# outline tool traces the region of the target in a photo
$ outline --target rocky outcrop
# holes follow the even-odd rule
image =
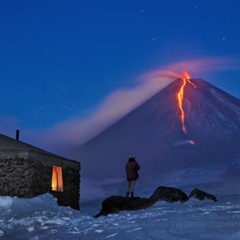
[[[137,197],[131,198],[119,196],[113,196],[106,198],[102,203],[102,207],[100,211],[95,217],[103,216],[107,216],[109,214],[119,213],[119,212],[124,210],[128,211],[133,210],[138,210],[147,208],[153,205],[156,201],[151,201],[147,198],[143,198]]]
[[[205,192],[201,190],[197,189],[194,189],[194,191],[193,189],[189,195],[189,198],[193,197],[194,198],[201,200],[207,199],[211,200],[215,202],[217,202],[217,200],[216,196],[213,195]]]
[[[120,196],[111,196],[107,198],[102,202],[102,206],[100,212],[93,217],[107,216],[109,214],[113,214],[118,213],[121,211],[127,211],[144,209],[152,206],[158,201],[165,201],[170,203],[179,201],[182,202],[186,202],[189,198],[194,197],[200,200],[204,200],[205,198],[213,200],[215,202],[217,201],[216,197],[213,195],[205,192],[198,189],[194,189],[190,194],[189,197],[181,190],[176,188],[163,186],[159,186],[153,193],[150,198],[145,198],[137,197],[131,198]]]
[[[150,198],[152,200],[160,201],[175,202],[179,201],[184,202],[188,200],[188,196],[181,190],[176,188],[170,187],[161,186],[159,187],[158,187]]]

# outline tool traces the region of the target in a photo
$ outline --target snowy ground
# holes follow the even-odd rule
[[[77,239],[86,240],[104,239],[121,240],[129,239],[133,240],[142,239],[195,239],[240,240],[240,195],[217,195],[219,201],[215,203],[209,200],[203,201],[192,199],[184,203],[173,203],[159,202],[150,208],[143,210],[126,212],[126,211],[120,213],[98,218],[91,217],[100,210],[101,204],[101,200],[85,201],[81,204],[81,211],[72,210],[71,208],[59,207],[50,194],[46,194],[32,199],[24,199],[5,197],[0,197],[0,239],[24,240],[29,239],[35,240],[42,239]]]

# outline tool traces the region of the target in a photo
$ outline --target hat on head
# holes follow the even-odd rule
[[[130,156],[128,161],[131,162],[137,161],[135,159],[135,155],[132,155]]]

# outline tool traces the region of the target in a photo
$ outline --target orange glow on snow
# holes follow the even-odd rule
[[[178,104],[180,111],[180,118],[182,125],[182,129],[186,134],[187,132],[185,124],[185,114],[183,106],[184,94],[184,89],[187,83],[191,84],[193,87],[197,88],[195,84],[190,81],[190,76],[188,72],[184,71],[182,73],[182,78],[181,78],[183,82],[179,91],[177,95],[178,100]]]

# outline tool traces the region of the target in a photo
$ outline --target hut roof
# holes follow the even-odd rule
[[[17,140],[9,137],[2,134],[0,134],[0,160],[4,159],[8,159],[17,157],[25,159],[37,159],[48,165],[59,164],[63,164],[72,167],[76,168],[78,164],[79,168],[80,168],[80,163],[77,161],[68,159],[52,153],[46,151],[42,149],[38,148],[34,146]]]

